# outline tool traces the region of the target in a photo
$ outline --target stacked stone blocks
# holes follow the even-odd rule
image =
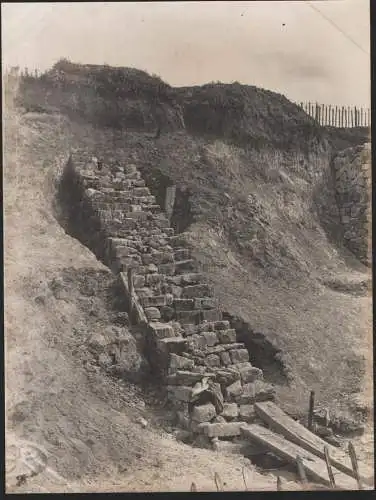
[[[147,319],[146,331],[150,364],[166,386],[169,402],[175,411],[179,425],[195,434],[201,434],[209,440],[233,439],[239,436],[241,423],[256,421],[253,403],[274,398],[274,387],[263,381],[263,372],[250,363],[249,354],[243,343],[237,342],[236,333],[222,317],[218,301],[214,298],[213,289],[206,282],[179,235],[175,235],[168,221],[134,165],[105,165],[99,171],[86,153],[76,153],[71,156],[67,168],[70,172],[71,180],[81,188],[81,216],[87,232],[94,234],[90,240],[96,248],[92,248],[115,273],[125,272],[132,267],[134,289]]]

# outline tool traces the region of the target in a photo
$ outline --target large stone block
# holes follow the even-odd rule
[[[194,309],[204,309],[202,310],[210,309],[208,310],[213,309],[218,307],[218,300],[212,297],[204,297],[202,298],[195,298],[194,301]]]
[[[203,373],[198,373],[195,371],[191,371],[177,370],[176,372],[168,376],[166,380],[168,385],[177,385],[192,386],[201,381],[203,377],[208,377],[212,379],[216,378],[214,373],[212,373],[203,371]],[[193,369],[196,370],[196,368]]]
[[[222,318],[222,313],[220,310],[216,309],[207,309],[205,310],[201,310],[201,321],[214,321],[218,320]]]
[[[243,391],[243,389],[240,380],[237,380],[234,382],[225,389],[225,394],[226,398],[230,401],[237,401],[237,398],[239,398]]]
[[[222,365],[227,366],[231,365],[232,362],[230,356],[228,352],[225,351],[220,353],[219,354],[221,362]]]
[[[236,341],[236,333],[235,329],[226,329],[224,330],[219,330],[218,333],[219,342],[223,344],[235,343]]]
[[[210,297],[213,293],[212,287],[206,284],[199,284],[197,285],[189,285],[184,287],[183,292],[183,297],[186,298],[206,297]]]
[[[231,437],[240,435],[240,427],[245,423],[237,422],[230,422],[226,423],[203,423],[198,425],[198,430],[207,436],[211,438],[218,437]]]
[[[238,380],[240,380],[240,373],[230,368],[226,368],[216,369],[214,371],[216,376],[216,380],[219,384],[220,382],[221,387],[226,387],[232,384]]]
[[[149,321],[155,321],[160,319],[161,318],[161,314],[158,308],[154,307],[147,307],[144,311],[146,316]]]
[[[256,380],[262,380],[263,378],[263,373],[261,369],[254,367],[248,362],[243,362],[245,363],[241,363],[234,365],[233,364],[234,368],[238,370],[241,376],[242,383],[244,384],[248,383],[253,382]]]
[[[191,416],[192,420],[198,423],[209,422],[216,416],[216,410],[213,404],[209,403],[206,404],[194,407],[194,408]]]
[[[257,417],[254,405],[252,404],[245,404],[239,406],[239,416],[240,420],[250,423],[254,422]]]
[[[211,355],[206,356],[205,361],[206,366],[211,367],[219,367],[220,365],[220,357],[214,354],[209,354]]]
[[[194,363],[191,359],[171,353],[170,355],[169,368],[170,373],[176,372],[178,370],[189,370],[193,369],[194,365]]]
[[[174,302],[174,306],[177,311],[192,311],[194,308],[194,300],[192,299],[175,299]]]
[[[150,333],[154,338],[159,339],[175,337],[177,336],[173,326],[165,323],[155,322],[150,322],[148,326]]]
[[[239,414],[239,406],[235,403],[224,403],[223,408],[221,415],[222,416],[227,420],[234,420],[238,418]]]
[[[141,303],[144,308],[153,307],[158,307],[165,306],[167,303],[166,296],[164,295],[153,295],[155,296],[151,296],[143,297],[140,299]]]
[[[270,384],[264,382],[260,380],[255,381],[244,385],[242,393],[238,396],[235,397],[235,401],[240,404],[250,404],[250,403],[266,401],[270,400],[274,400],[275,396],[275,388]]]
[[[233,363],[234,364],[240,363],[243,362],[248,362],[249,360],[249,355],[247,349],[233,349],[235,350],[230,350],[230,356]]]

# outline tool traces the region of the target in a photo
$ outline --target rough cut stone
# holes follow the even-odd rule
[[[167,381],[168,385],[179,385],[192,386],[198,382],[204,377],[215,378],[215,374],[207,372],[200,373],[181,370],[177,370],[176,372],[171,375],[167,376]]]
[[[205,358],[205,362],[207,366],[212,367],[220,366],[220,357],[214,354],[210,354]]]
[[[226,387],[234,383],[235,382],[240,379],[240,375],[238,371],[233,370],[230,368],[226,369],[222,368],[220,369],[216,369],[215,371],[216,377],[216,381],[218,381],[221,385],[222,386]]]
[[[165,305],[160,308],[161,316],[161,318],[165,321],[170,321],[174,318],[175,314],[175,310],[169,306]]]
[[[217,307],[217,300],[211,297],[206,297],[204,298],[198,298],[194,299],[194,308],[197,309],[213,309]]]
[[[216,410],[213,404],[209,403],[199,406],[195,406],[192,412],[191,418],[196,422],[200,423],[205,422],[210,422],[216,415]]]
[[[236,419],[239,415],[239,408],[237,404],[235,403],[224,403],[223,408],[221,415],[222,416],[227,420],[232,420]]]
[[[245,362],[249,361],[249,355],[247,350],[245,349],[236,349],[230,351],[230,356],[233,363],[234,364],[238,363]]]
[[[225,391],[226,396],[229,400],[233,400],[241,395],[243,390],[242,387],[240,380],[237,380],[237,381],[228,386]]]
[[[227,366],[231,364],[231,359],[229,353],[224,351],[219,354],[221,361],[221,363],[225,366]]]
[[[158,308],[154,307],[147,307],[145,310],[146,317],[147,317],[149,321],[158,320],[161,318],[161,314]]]
[[[201,335],[204,337],[206,346],[211,347],[218,343],[218,337],[216,333],[217,332],[205,332]]]
[[[263,378],[263,373],[261,369],[252,366],[250,362],[246,362],[244,363],[240,363],[233,366],[239,371],[241,378],[243,384],[253,382],[256,380],[262,380]]]
[[[220,319],[222,317],[222,313],[220,310],[216,309],[208,309],[206,310],[202,310],[200,311],[201,315],[201,320],[212,321]]]
[[[218,437],[225,437],[240,436],[240,427],[245,423],[237,422],[230,422],[228,423],[205,423],[199,424],[198,428],[200,432],[211,438]]]
[[[150,334],[154,337],[158,339],[175,337],[177,336],[175,331],[172,325],[164,323],[158,322],[150,322],[149,325]]]
[[[218,331],[218,334],[219,342],[225,344],[231,343],[235,343],[236,341],[236,333],[235,329],[229,329],[227,330],[222,330]]]
[[[170,353],[170,360],[169,367],[170,373],[172,373],[178,370],[189,370],[193,368],[194,366],[194,362],[188,358],[172,353],[171,355]]]
[[[140,299],[141,303],[144,308],[149,307],[158,307],[165,306],[166,304],[166,296],[164,295],[153,295],[155,296],[144,297]]]
[[[185,286],[183,290],[183,297],[188,298],[193,298],[200,297],[211,296],[212,292],[212,288],[209,285],[205,284],[199,284],[197,285],[193,285]]]
[[[248,423],[252,423],[257,417],[255,409],[253,404],[245,404],[239,406],[239,418],[244,421]]]
[[[260,380],[255,381],[244,385],[242,394],[241,394],[234,399],[240,404],[246,404],[271,400],[273,400],[275,396],[275,388],[270,384],[268,384]]]

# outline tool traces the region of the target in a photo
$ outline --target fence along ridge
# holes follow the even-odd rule
[[[371,123],[371,112],[370,108],[359,107],[355,106],[343,106],[320,104],[316,102],[301,102],[296,104],[300,106],[306,113],[317,121],[321,126],[330,126],[342,128],[363,127],[370,127]]]

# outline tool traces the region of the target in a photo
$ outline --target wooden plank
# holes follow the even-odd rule
[[[270,426],[270,428],[281,434],[286,438],[310,452],[323,459],[325,458],[324,447],[327,446],[331,457],[331,462],[334,467],[346,474],[354,478],[355,476],[349,459],[345,456],[335,447],[330,445],[325,441],[311,432],[303,426],[291,418],[276,405],[272,401],[260,403],[254,404],[257,415]],[[369,479],[363,479],[369,483]]]
[[[295,444],[287,440],[282,436],[257,424],[245,424],[241,426],[241,431],[243,436],[262,445],[278,456],[296,465],[296,457],[299,456],[303,467],[307,475],[314,481],[321,483],[330,487],[330,482],[328,478],[325,461],[315,455]],[[334,468],[333,473],[336,478],[336,482],[339,487],[356,491],[357,487],[356,481],[352,478]]]

